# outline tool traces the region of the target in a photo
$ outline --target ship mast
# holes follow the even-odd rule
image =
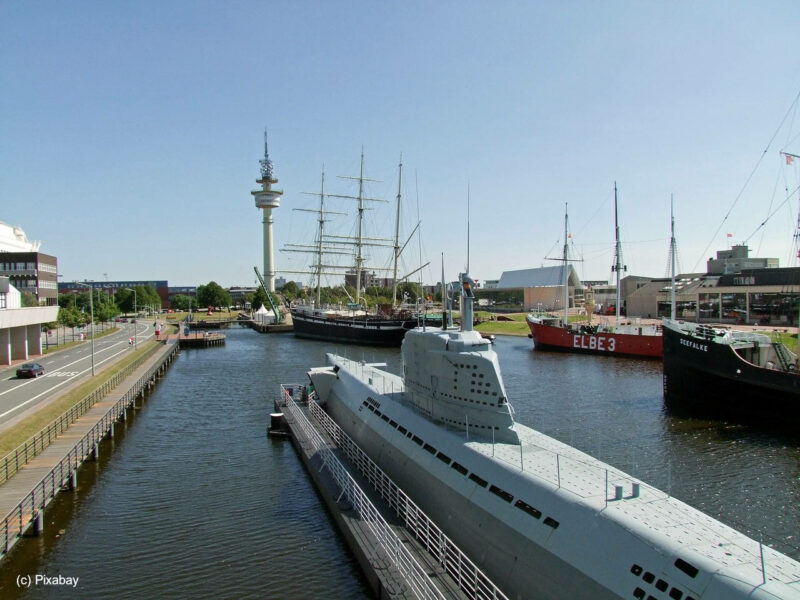
[[[319,307],[321,303],[321,278],[322,266],[323,244],[324,220],[324,183],[325,179],[324,164],[321,179],[320,199],[319,218],[317,264],[316,307]]]
[[[397,281],[398,261],[401,250],[399,243],[399,235],[401,212],[401,196],[402,174],[402,153],[400,157],[398,181],[397,203],[396,212],[396,223],[394,245],[393,274],[392,308],[395,308],[397,301]]]
[[[616,272],[616,324],[619,324],[621,309],[621,298],[620,275],[621,271],[627,271],[627,267],[622,264],[622,252],[619,228],[618,219],[617,196],[617,186],[615,181],[614,186],[614,198],[615,220],[615,236],[616,240],[615,253],[615,263],[612,267],[612,271]]]
[[[671,320],[676,321],[676,291],[675,287],[676,265],[676,248],[675,229],[673,199],[671,195],[671,236],[670,241],[671,285],[670,304],[671,308],[670,315]]]
[[[320,192],[300,192],[309,195],[320,196],[319,209],[294,208],[293,211],[318,213],[318,237],[316,246],[300,244],[288,244],[280,251],[307,253],[316,253],[317,261],[313,271],[282,271],[286,273],[290,272],[295,273],[313,274],[316,279],[316,307],[321,306],[321,278],[322,274],[330,275],[336,273],[323,272],[323,268],[334,266],[332,265],[323,265],[323,254],[349,254],[342,251],[338,248],[333,248],[325,246],[324,227],[327,215],[345,215],[347,213],[325,210],[325,174],[323,166]]]
[[[568,203],[565,203],[565,217],[564,240],[563,258],[564,280],[564,315],[563,326],[568,328],[568,313],[569,299],[568,284],[569,274],[568,265],[569,267],[568,258]]]
[[[363,215],[364,211],[363,196],[363,175],[364,159],[363,146],[362,148],[360,166],[358,201],[358,224],[357,245],[356,268],[356,294],[355,303],[359,305],[361,286],[362,265],[364,260],[362,252],[363,244]]]
[[[366,209],[364,203],[368,201],[379,202],[387,202],[383,199],[370,198],[364,197],[364,182],[379,182],[379,180],[369,179],[364,177],[364,152],[362,147],[360,163],[360,173],[358,177],[348,176],[337,176],[344,179],[358,180],[359,184],[359,191],[357,196],[329,194],[330,197],[337,197],[358,200],[358,225],[356,243],[357,250],[355,259],[356,265],[356,292],[355,303],[359,305],[361,292],[361,283],[364,258],[363,255],[363,247],[365,244],[363,234],[363,222],[364,212]]]

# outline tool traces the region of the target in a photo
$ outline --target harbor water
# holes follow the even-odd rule
[[[372,362],[386,362],[390,371],[400,373],[399,349],[364,348],[296,339],[291,334],[261,335],[249,329],[228,329],[225,347],[184,351],[136,412],[100,449],[100,460],[87,463],[78,473],[78,491],[61,494],[45,511],[45,534],[19,542],[0,568],[1,598],[370,598],[369,589],[288,440],[268,438],[265,431],[280,383],[305,381],[306,368],[324,364],[326,351]],[[663,405],[661,362],[536,352],[528,338],[498,337],[496,345],[507,391],[518,421],[572,445],[630,473],[796,559],[800,559],[800,434],[670,416]],[[77,585],[20,585],[20,577],[78,578]]]

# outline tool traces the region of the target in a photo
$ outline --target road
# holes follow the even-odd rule
[[[34,379],[17,379],[15,371],[18,365],[0,371],[0,427],[27,409],[51,398],[70,384],[91,377],[92,369],[92,343],[88,341],[76,346],[31,360],[42,365],[46,371],[44,375]],[[119,323],[120,330],[97,339],[94,343],[94,364],[96,373],[131,350],[130,338],[134,336],[134,327],[136,331],[136,342],[141,343],[154,337],[153,319],[139,319],[138,323]]]

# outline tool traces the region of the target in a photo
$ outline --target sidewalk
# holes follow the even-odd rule
[[[79,418],[40,454],[34,458],[0,487],[0,516],[4,517],[0,525],[0,553],[6,552],[31,524],[38,513],[67,485],[74,485],[76,478],[76,470],[87,457],[97,452],[97,444],[107,435],[113,435],[113,425],[117,420],[124,419],[125,412],[166,367],[177,354],[177,347],[173,342],[163,346],[120,384]]]

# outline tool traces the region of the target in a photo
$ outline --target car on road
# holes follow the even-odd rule
[[[16,374],[18,378],[28,378],[32,377],[35,378],[39,376],[44,374],[44,367],[37,363],[24,363],[17,369]]]

